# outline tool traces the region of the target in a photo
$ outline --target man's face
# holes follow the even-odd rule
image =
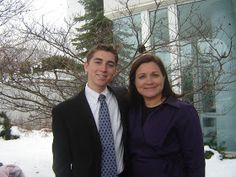
[[[116,67],[115,56],[111,52],[103,51],[102,50],[100,51],[95,52],[94,56],[87,62],[84,64],[84,68],[87,73],[88,77],[88,86],[95,91],[99,92],[99,93],[103,91],[109,82],[111,82],[116,72]]]

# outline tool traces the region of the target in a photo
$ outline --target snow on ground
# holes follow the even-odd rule
[[[13,164],[19,166],[23,171],[26,177],[52,177],[54,176],[53,172],[51,168],[52,164],[52,152],[51,148],[52,140],[52,134],[44,131],[20,131],[14,126],[11,131],[15,134],[20,135],[20,139],[12,140],[7,141],[0,139],[0,161],[4,164]]]
[[[16,127],[12,127],[13,134],[20,135],[20,139],[6,141],[0,138],[0,161],[4,164],[14,164],[20,167],[23,171],[26,177],[54,177],[54,174],[52,170],[52,153],[51,149],[52,141],[52,134],[44,130],[38,131],[27,131],[20,129]],[[205,146],[205,150],[210,150],[215,153],[210,160],[206,160],[206,177],[236,177],[236,159],[227,160],[220,160],[220,155],[217,151],[212,150],[207,146]]]

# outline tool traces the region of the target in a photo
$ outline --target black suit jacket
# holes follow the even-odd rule
[[[101,146],[99,135],[92,113],[85,95],[85,90],[83,89],[79,94],[61,103],[52,109],[52,117],[53,143],[53,169],[57,177],[100,177]],[[128,107],[126,97],[126,89],[111,89],[109,86],[109,90],[116,96],[121,115],[121,122],[123,126],[123,135],[122,140],[125,145],[126,143],[126,130],[127,132],[126,123],[127,119],[126,119]],[[125,149],[124,155],[126,158],[126,147]]]

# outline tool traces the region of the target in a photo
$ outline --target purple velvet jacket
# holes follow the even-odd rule
[[[163,104],[155,108],[148,116],[142,125],[143,106],[136,108],[131,108],[129,114],[129,129],[128,131],[129,149],[131,157],[132,173],[132,177],[205,177],[205,164],[204,153],[203,138],[199,118],[196,110],[192,105],[179,100],[173,97],[169,97]]]

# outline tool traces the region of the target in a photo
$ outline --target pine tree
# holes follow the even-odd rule
[[[112,43],[113,39],[112,38],[112,21],[105,17],[104,14],[103,4],[103,0],[79,0],[78,2],[84,6],[85,10],[85,15],[81,16],[74,19],[79,23],[84,23],[81,27],[76,29],[78,34],[76,36],[72,41],[73,45],[75,45],[77,50],[79,51],[79,57],[84,58],[88,50],[89,50],[95,45],[99,43]]]
[[[16,135],[12,135],[11,132],[11,126],[12,128],[11,122],[9,118],[5,112],[0,112],[0,137],[1,137],[6,140],[17,139],[21,136]]]
[[[11,138],[11,126],[10,121],[8,117],[5,112],[1,112],[0,115],[0,116],[3,120],[0,124],[2,124],[2,126],[3,130],[0,132],[0,136],[1,136],[6,140],[10,140]]]

